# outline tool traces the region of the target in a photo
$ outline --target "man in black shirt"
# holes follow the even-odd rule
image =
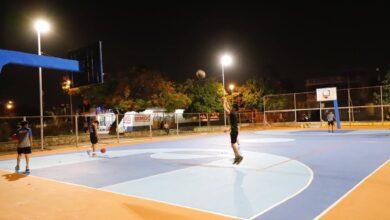
[[[232,148],[234,152],[235,156],[235,160],[234,160],[233,164],[238,164],[243,160],[243,156],[241,155],[240,154],[238,147],[238,141],[237,143],[238,133],[238,121],[237,117],[238,105],[234,103],[231,109],[228,103],[227,102],[225,97],[224,99],[224,109],[229,115],[231,128],[230,131],[231,142]]]
[[[96,120],[94,120],[90,126],[89,129],[90,136],[90,140],[92,145],[92,156],[96,156],[95,149],[97,147],[95,147],[98,142],[99,138],[98,136],[98,132],[99,122]],[[88,155],[91,155],[91,151],[89,150],[87,151]]]

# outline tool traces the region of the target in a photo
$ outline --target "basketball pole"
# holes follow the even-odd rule
[[[43,151],[44,143],[44,138],[43,119],[43,101],[42,76],[42,69],[43,68],[39,67],[39,87],[40,105],[40,130],[41,144],[41,148]],[[38,55],[41,56],[41,37],[39,29],[38,31],[37,29],[38,47]]]
[[[337,99],[336,99],[334,100],[333,101],[333,102],[335,114],[337,124],[337,128],[340,129],[341,129],[340,117],[338,103]]]

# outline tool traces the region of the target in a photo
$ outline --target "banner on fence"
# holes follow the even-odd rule
[[[209,121],[219,121],[219,113],[212,113],[208,114],[209,118]],[[207,114],[202,113],[201,115],[200,113],[200,118],[202,122],[207,122]]]

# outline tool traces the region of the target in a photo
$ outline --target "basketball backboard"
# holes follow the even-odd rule
[[[69,77],[72,82],[71,84],[72,88],[94,84],[103,83],[104,81],[103,64],[102,47],[102,43],[100,40],[99,42],[92,44],[88,46],[77,49],[68,53],[68,58],[79,61],[80,69],[80,73],[76,73],[72,72]]]
[[[317,100],[318,102],[331,101],[337,100],[337,88],[335,87],[330,87],[328,88],[320,88],[316,90]]]

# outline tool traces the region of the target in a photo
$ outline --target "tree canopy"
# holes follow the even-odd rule
[[[185,94],[191,99],[191,103],[186,110],[186,112],[211,113],[223,111],[222,99],[223,95],[223,85],[212,78],[206,78],[198,80],[191,79],[187,80],[182,89]]]
[[[133,110],[137,111],[142,109],[154,107],[159,107],[167,109],[167,111],[173,111],[174,109],[185,108],[192,102],[184,93],[178,92],[173,82],[166,79],[161,73],[138,67],[133,67],[126,71],[111,75],[109,79],[104,84],[91,86],[83,88],[80,91],[81,95],[89,101],[93,105],[102,105],[107,108],[113,108],[122,111],[126,111]]]
[[[189,79],[183,83],[177,84],[167,79],[159,72],[144,68],[136,67],[132,67],[127,70],[111,74],[104,84],[94,85],[81,88],[79,91],[83,98],[87,99],[91,105],[120,110],[120,112],[131,111],[138,111],[143,109],[156,107],[165,108],[169,113],[177,109],[186,109],[186,112],[197,113],[210,113],[223,111],[222,99],[223,95],[223,88],[222,84],[212,77],[197,79]],[[243,85],[238,86],[233,94],[226,93],[229,101],[236,98],[239,93],[241,107],[252,110],[263,108],[263,96],[273,92],[276,85],[274,81],[261,78],[247,80]],[[281,100],[276,104],[281,105],[285,101]]]

